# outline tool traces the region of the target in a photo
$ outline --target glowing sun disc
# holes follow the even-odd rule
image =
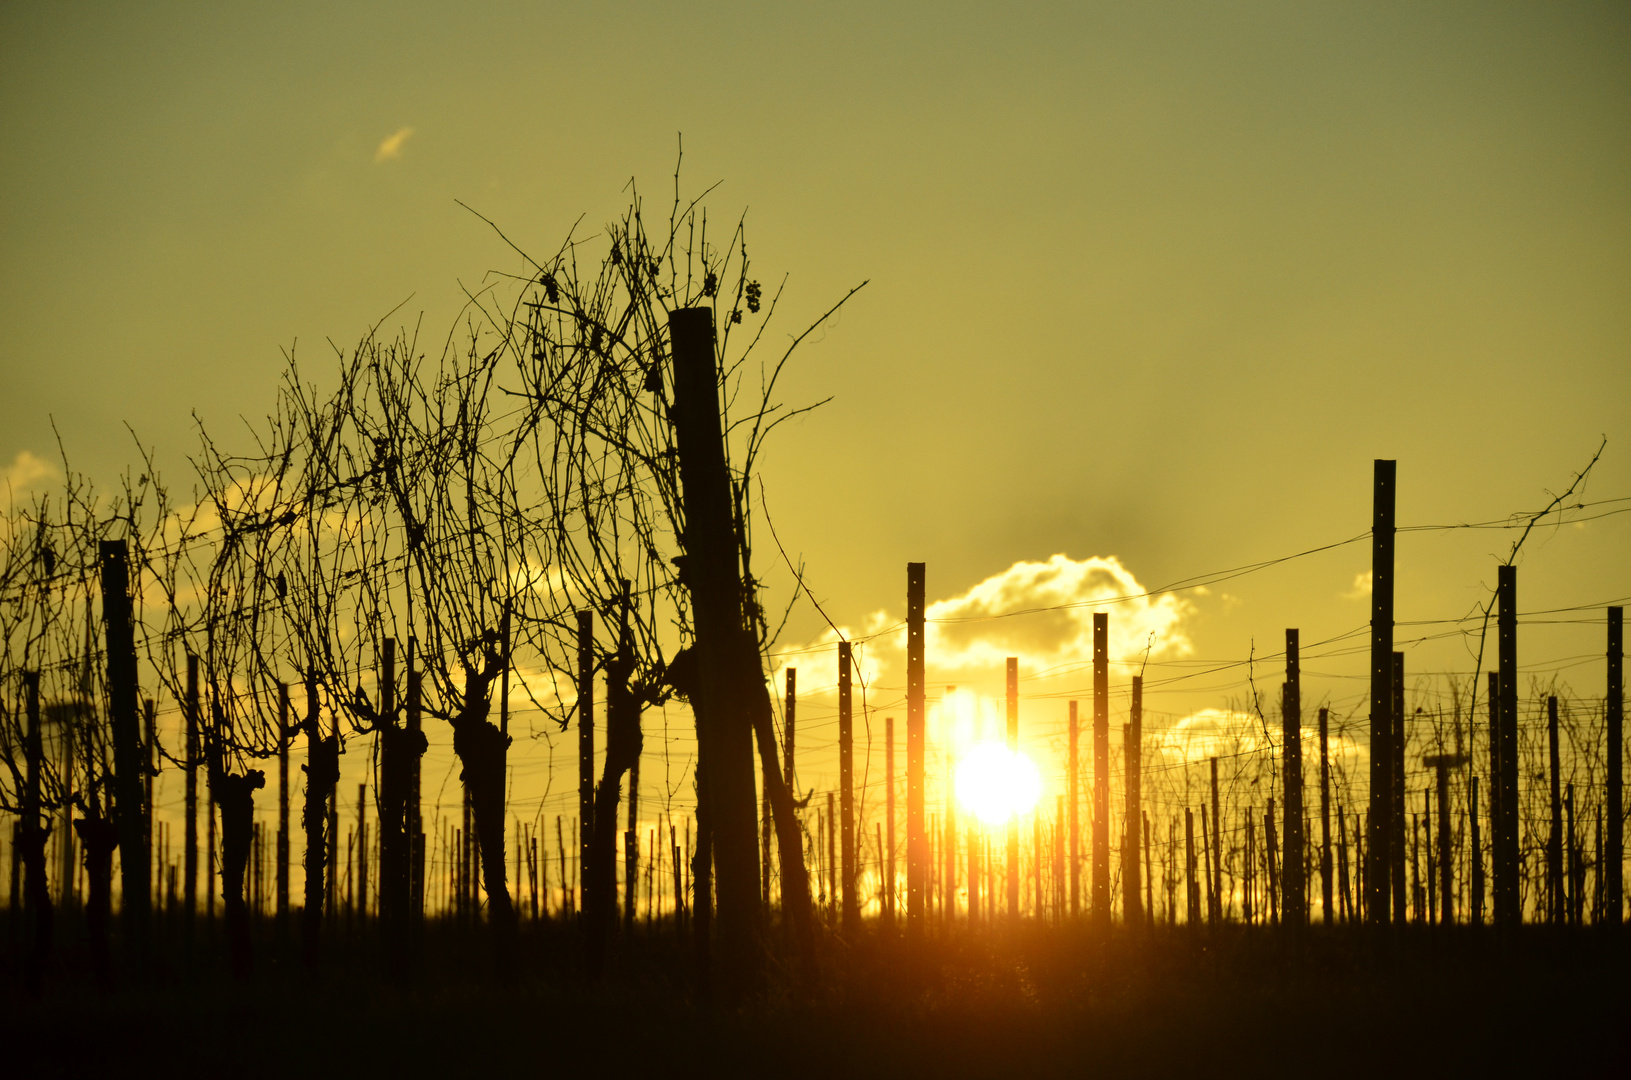
[[[955,771],[955,789],[958,802],[987,825],[1000,824],[1032,810],[1040,799],[1042,788],[1041,774],[1036,764],[1023,754],[1010,750],[1004,743],[988,742],[976,745],[966,752]]]

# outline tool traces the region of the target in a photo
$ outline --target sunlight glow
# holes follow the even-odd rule
[[[982,742],[970,748],[956,769],[955,784],[957,801],[987,825],[1000,824],[1032,810],[1039,800],[1042,792],[1041,774],[1035,763],[1023,753],[1012,751],[1001,742]]]

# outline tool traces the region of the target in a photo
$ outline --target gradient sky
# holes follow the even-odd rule
[[[1146,587],[1347,539],[1369,528],[1371,459],[1398,458],[1400,524],[1482,521],[1545,505],[1608,437],[1587,498],[1631,497],[1631,8],[1608,4],[1189,4],[673,6],[331,4],[233,5],[5,5],[0,17],[0,462],[53,453],[52,417],[75,464],[107,483],[132,458],[126,421],[182,476],[194,410],[218,433],[265,409],[290,344],[315,366],[331,339],[347,345],[396,304],[443,333],[466,284],[517,261],[455,198],[491,217],[524,246],[549,251],[580,217],[588,230],[617,215],[630,177],[661,202],[683,132],[687,186],[723,181],[709,205],[725,218],[747,210],[750,248],[763,281],[790,274],[787,331],[864,279],[871,282],[798,362],[788,400],[836,397],[774,443],[765,474],[778,534],[808,560],[811,585],[837,621],[858,628],[879,608],[899,618],[907,560],[927,561],[930,598],[952,599],[1020,561],[1113,556]],[[1183,629],[1199,662],[1277,651],[1284,626],[1323,641],[1367,620],[1362,543],[1187,595]],[[1631,595],[1631,514],[1534,534],[1520,563],[1524,610],[1599,603]],[[1400,539],[1399,620],[1458,619],[1484,598],[1512,536],[1487,531],[1409,534]],[[1588,624],[1526,628],[1525,661],[1561,664],[1580,688],[1601,693],[1601,612]],[[1417,649],[1411,670],[1471,670],[1462,642],[1442,639]],[[1173,711],[1222,703],[1243,684],[1236,671],[1196,683]],[[1362,657],[1313,666],[1337,679],[1310,695],[1354,696]],[[787,640],[814,640],[822,623],[806,609]],[[1086,687],[1080,672],[1049,693]]]

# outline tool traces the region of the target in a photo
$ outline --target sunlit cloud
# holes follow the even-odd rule
[[[414,133],[414,127],[404,126],[383,140],[378,146],[374,159],[377,164],[399,157],[404,144]]]
[[[1150,595],[1114,555],[1075,560],[1059,553],[1042,562],[1020,561],[958,596],[928,605],[927,645],[936,668],[947,674],[988,672],[1003,665],[1007,656],[1018,656],[1032,674],[1092,663],[1092,618],[1096,612],[1108,613],[1109,653],[1111,661],[1132,659],[1148,650],[1152,658],[1187,654],[1192,646],[1181,625],[1190,605],[1175,594]]]
[[[58,475],[57,469],[50,463],[29,451],[25,450],[19,452],[10,464],[0,469],[0,487],[13,495],[20,493],[41,481],[53,479]]]
[[[1348,591],[1341,594],[1342,598],[1350,600],[1358,600],[1367,598],[1372,594],[1373,586],[1373,576],[1372,571],[1365,571],[1355,575],[1352,588]]]
[[[1187,655],[1193,648],[1182,623],[1193,609],[1185,599],[1172,594],[1149,595],[1131,572],[1114,556],[1074,559],[1058,553],[1045,561],[1019,561],[958,595],[931,602],[926,609],[926,662],[930,681],[963,684],[1001,679],[1007,656],[1019,657],[1024,677],[1062,675],[1091,664],[1093,613],[1104,612],[1109,616],[1109,656],[1112,662]],[[856,679],[869,685],[904,684],[904,634],[900,613],[881,609],[853,624],[826,630],[812,642],[780,654],[774,677],[780,687],[785,667],[800,667],[800,687],[830,688],[836,677],[836,642],[842,637],[855,642]]]

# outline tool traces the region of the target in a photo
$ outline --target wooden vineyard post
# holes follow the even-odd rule
[[[1271,925],[1279,924],[1280,906],[1278,885],[1279,869],[1277,865],[1277,846],[1274,799],[1270,797],[1267,801],[1267,806],[1264,818],[1265,836],[1267,890],[1269,905],[1269,921]]]
[[[1455,921],[1452,888],[1453,860],[1451,856],[1452,839],[1449,812],[1449,770],[1467,764],[1468,758],[1463,753],[1429,755],[1424,758],[1424,765],[1435,769],[1435,791],[1439,809],[1437,847],[1437,862],[1439,901],[1439,923],[1449,925]],[[1478,858],[1476,849],[1477,827],[1476,796],[1478,779],[1474,776],[1472,790],[1472,812],[1474,847],[1473,859],[1476,865]],[[1481,878],[1479,872],[1475,870],[1475,879]],[[1476,881],[1481,892],[1481,880]]]
[[[1573,783],[1567,785],[1565,804],[1567,823],[1566,843],[1567,847],[1567,926],[1576,927],[1580,924],[1581,898],[1581,881],[1578,862],[1575,824]]]
[[[896,913],[896,779],[894,745],[894,719],[891,715],[885,719],[886,735],[885,790],[886,812],[886,849],[884,853],[884,910],[886,925],[893,930]]]
[[[1410,848],[1411,908],[1415,923],[1420,924],[1424,921],[1422,899],[1422,882],[1420,870],[1420,848],[1421,816],[1413,812],[1409,815],[1412,821]]]
[[[199,663],[196,655],[188,653],[186,657],[186,698],[184,705],[186,731],[185,740],[184,851],[183,882],[183,918],[186,936],[191,941],[196,920],[197,896],[198,842],[197,815],[197,771],[200,759]]]
[[[1408,884],[1406,876],[1406,815],[1404,775],[1406,736],[1406,720],[1404,708],[1404,654],[1396,651],[1393,655],[1392,708],[1393,746],[1390,762],[1392,773],[1390,792],[1392,803],[1391,817],[1393,832],[1389,850],[1392,858],[1391,878],[1394,923],[1405,925]]]
[[[1370,806],[1365,883],[1367,921],[1375,926],[1388,924],[1390,849],[1392,837],[1392,769],[1393,727],[1392,706],[1396,461],[1379,459],[1374,462],[1373,496],[1370,661]]]
[[[422,673],[417,664],[417,640],[409,636],[405,665],[407,697],[405,704],[405,720],[410,744],[405,821],[410,846],[409,889],[410,934],[417,934],[425,912],[426,874],[426,840],[423,825],[421,784],[422,770],[421,754],[416,751],[425,746],[423,735],[423,716]]]
[[[367,850],[368,842],[366,812],[366,784],[358,784],[356,842],[356,899],[355,910],[359,925],[366,924],[368,887],[368,865]]]
[[[1102,930],[1108,929],[1111,917],[1110,904],[1109,832],[1110,796],[1108,665],[1108,614],[1096,611],[1093,615],[1093,690],[1094,812],[1093,816],[1092,913],[1094,923]]]
[[[1307,891],[1304,880],[1304,829],[1301,733],[1299,630],[1289,627],[1285,632],[1286,668],[1282,711],[1284,750],[1284,822],[1282,832],[1284,847],[1282,858],[1285,924],[1298,930],[1307,923],[1306,900]]]
[[[796,668],[788,667],[785,674],[783,750],[784,770],[787,788],[796,808],[798,797],[795,770],[797,678]],[[787,882],[784,875],[783,884],[783,924],[786,934],[790,936],[794,931],[794,921],[788,908]],[[802,864],[804,858],[802,843],[798,855]],[[802,835],[802,824],[798,830]]]
[[[279,813],[276,840],[276,907],[277,933],[280,944],[286,934],[289,905],[290,868],[288,771],[290,743],[293,737],[289,721],[290,707],[288,683],[279,682],[278,687],[278,795]]]
[[[1006,863],[1005,867],[1007,911],[1010,922],[1017,923],[1019,916],[1019,823],[1017,814],[1009,819],[1008,826]],[[1006,699],[1007,743],[1010,754],[1018,754],[1019,718],[1018,657],[1007,657],[1006,662]]]
[[[636,754],[631,767],[627,819],[624,842],[625,848],[625,866],[624,927],[631,934],[636,924],[638,892],[640,876],[640,850],[638,838],[640,795],[639,755]],[[768,911],[769,903],[770,815],[767,794],[764,812],[764,857],[766,870],[765,903]]]
[[[1479,780],[1477,775],[1472,775],[1470,783],[1469,803],[1470,849],[1470,902],[1469,921],[1475,927],[1483,922],[1485,881],[1480,822]]]
[[[1501,855],[1496,839],[1499,833],[1501,780],[1500,697],[1499,671],[1489,671],[1487,675],[1487,712],[1490,761],[1487,798],[1490,855],[1487,891],[1493,895]],[[1489,905],[1493,922],[1495,901],[1491,894]]]
[[[1354,911],[1350,897],[1350,878],[1347,834],[1344,807],[1338,803],[1336,816],[1338,828],[1337,851],[1337,891],[1340,919],[1345,925],[1354,921]]]
[[[1254,905],[1255,867],[1255,829],[1253,809],[1249,804],[1245,812],[1244,831],[1243,890],[1243,919],[1247,926],[1254,925],[1255,911]]]
[[[784,756],[787,785],[796,798],[797,792],[795,768],[796,693],[796,668],[787,668],[785,678],[785,699]]]
[[[1198,929],[1200,921],[1200,887],[1196,877],[1196,862],[1194,838],[1194,818],[1192,808],[1186,807],[1184,812],[1185,818],[1185,872],[1186,894],[1186,921],[1192,932]]]
[[[942,844],[941,907],[942,919],[948,927],[955,923],[957,906],[956,893],[958,874],[958,833],[955,794],[956,760],[955,745],[956,741],[954,704],[955,686],[948,686],[943,703],[943,720],[945,811],[944,838]]]
[[[909,935],[915,937],[923,933],[927,843],[925,833],[925,673],[924,669],[925,563],[908,563],[907,572],[907,883],[907,927]]]
[[[1069,864],[1070,914],[1074,917],[1079,915],[1080,879],[1079,788],[1079,720],[1078,701],[1071,700],[1068,706],[1067,797],[1069,808]]]
[[[1516,567],[1509,565],[1498,566],[1497,605],[1499,697],[1497,711],[1499,717],[1500,773],[1495,780],[1500,790],[1499,812],[1494,839],[1498,856],[1495,867],[1495,917],[1498,925],[1509,928],[1517,926],[1522,920],[1519,892],[1518,777],[1516,713],[1517,674],[1516,605]]]
[[[1219,920],[1219,897],[1217,893],[1214,872],[1212,829],[1209,823],[1206,804],[1203,800],[1201,807],[1202,827],[1201,834],[1207,922],[1215,930]]]
[[[25,701],[26,729],[24,736],[25,765],[18,836],[21,841],[21,852],[14,846],[12,855],[14,871],[20,854],[25,867],[23,878],[23,909],[28,938],[24,966],[26,982],[31,992],[39,992],[50,951],[54,925],[53,909],[47,879],[45,848],[46,836],[41,818],[42,806],[42,774],[44,762],[38,670],[24,670],[22,674]],[[7,916],[15,917],[15,905]]]
[[[1553,694],[1547,698],[1550,789],[1550,818],[1546,856],[1547,860],[1547,913],[1550,922],[1559,924],[1565,921],[1563,875],[1563,854],[1562,849],[1563,829],[1559,770],[1560,762],[1557,697]]]
[[[1320,767],[1320,813],[1321,817],[1320,868],[1322,895],[1322,921],[1326,926],[1332,923],[1333,890],[1329,800],[1330,790],[1330,779],[1328,745],[1328,709],[1323,707],[1318,711]]]
[[[884,910],[883,879],[885,866],[883,828],[881,822],[875,822],[875,844],[878,857],[880,888],[877,897],[881,916]]]
[[[851,678],[852,656],[850,643],[842,640],[838,645],[838,668],[840,785],[840,824],[842,885],[841,890],[841,922],[846,932],[853,933],[859,926],[859,899],[857,891],[856,842],[855,832],[853,778],[853,731]]]
[[[1607,875],[1604,905],[1607,924],[1617,928],[1622,922],[1623,898],[1623,717],[1624,686],[1623,681],[1623,608],[1615,606],[1607,610],[1607,690],[1606,713],[1607,743],[1607,812],[1605,856]]]
[[[577,695],[579,767],[579,869],[578,894],[582,908],[586,910],[591,900],[586,868],[589,862],[590,840],[594,824],[594,693],[593,612],[587,609],[577,611]]]
[[[118,838],[121,872],[121,921],[128,948],[140,965],[145,961],[151,893],[150,862],[146,855],[147,824],[143,812],[143,768],[138,717],[138,695],[133,611],[130,589],[128,540],[101,540],[99,548],[102,599],[106,636],[107,691],[110,726],[112,730]]]
[[[1141,810],[1145,876],[1145,924],[1153,927],[1154,919],[1153,886],[1153,865],[1150,860],[1151,850],[1150,825],[1147,812]]]
[[[1176,815],[1169,822],[1169,835],[1163,862],[1163,884],[1165,893],[1167,922],[1170,927],[1176,924],[1176,914],[1174,893],[1176,882],[1176,832],[1177,826]]]
[[[840,889],[837,838],[838,831],[835,810],[835,795],[830,789],[827,793],[827,807],[825,821],[829,908],[834,925],[838,924],[841,917],[842,903]]]
[[[1597,818],[1597,847],[1593,848],[1592,865],[1596,867],[1592,877],[1592,924],[1594,928],[1603,923],[1603,856],[1603,808],[1599,805],[1595,814]],[[175,870],[171,870],[171,879],[175,879]],[[175,891],[175,887],[171,887],[171,895]]]
[[[152,890],[149,900],[150,912],[156,907],[162,914],[162,867],[157,867],[159,881],[153,882],[154,867],[154,782],[158,772],[158,744],[155,731],[156,703],[150,698],[142,701],[143,794],[142,813],[144,828],[143,846]],[[65,892],[78,905],[77,891],[73,883],[75,875],[74,847],[71,834],[73,830],[70,823],[63,837],[63,852],[66,857]],[[68,766],[65,770],[65,781],[72,798],[72,787],[74,742],[70,730],[64,740]]]
[[[1140,837],[1142,717],[1142,676],[1133,676],[1129,721],[1124,730],[1124,785],[1125,791],[1124,836],[1122,851],[1124,902],[1124,920],[1130,928],[1142,922],[1139,849]]]
[[[1214,925],[1222,921],[1222,876],[1221,809],[1217,758],[1210,758],[1210,783],[1212,810],[1210,825],[1210,841],[1207,845],[1203,835],[1203,844],[1209,853],[1208,858],[1209,919]],[[1205,809],[1203,805],[1203,829],[1206,821]]]

